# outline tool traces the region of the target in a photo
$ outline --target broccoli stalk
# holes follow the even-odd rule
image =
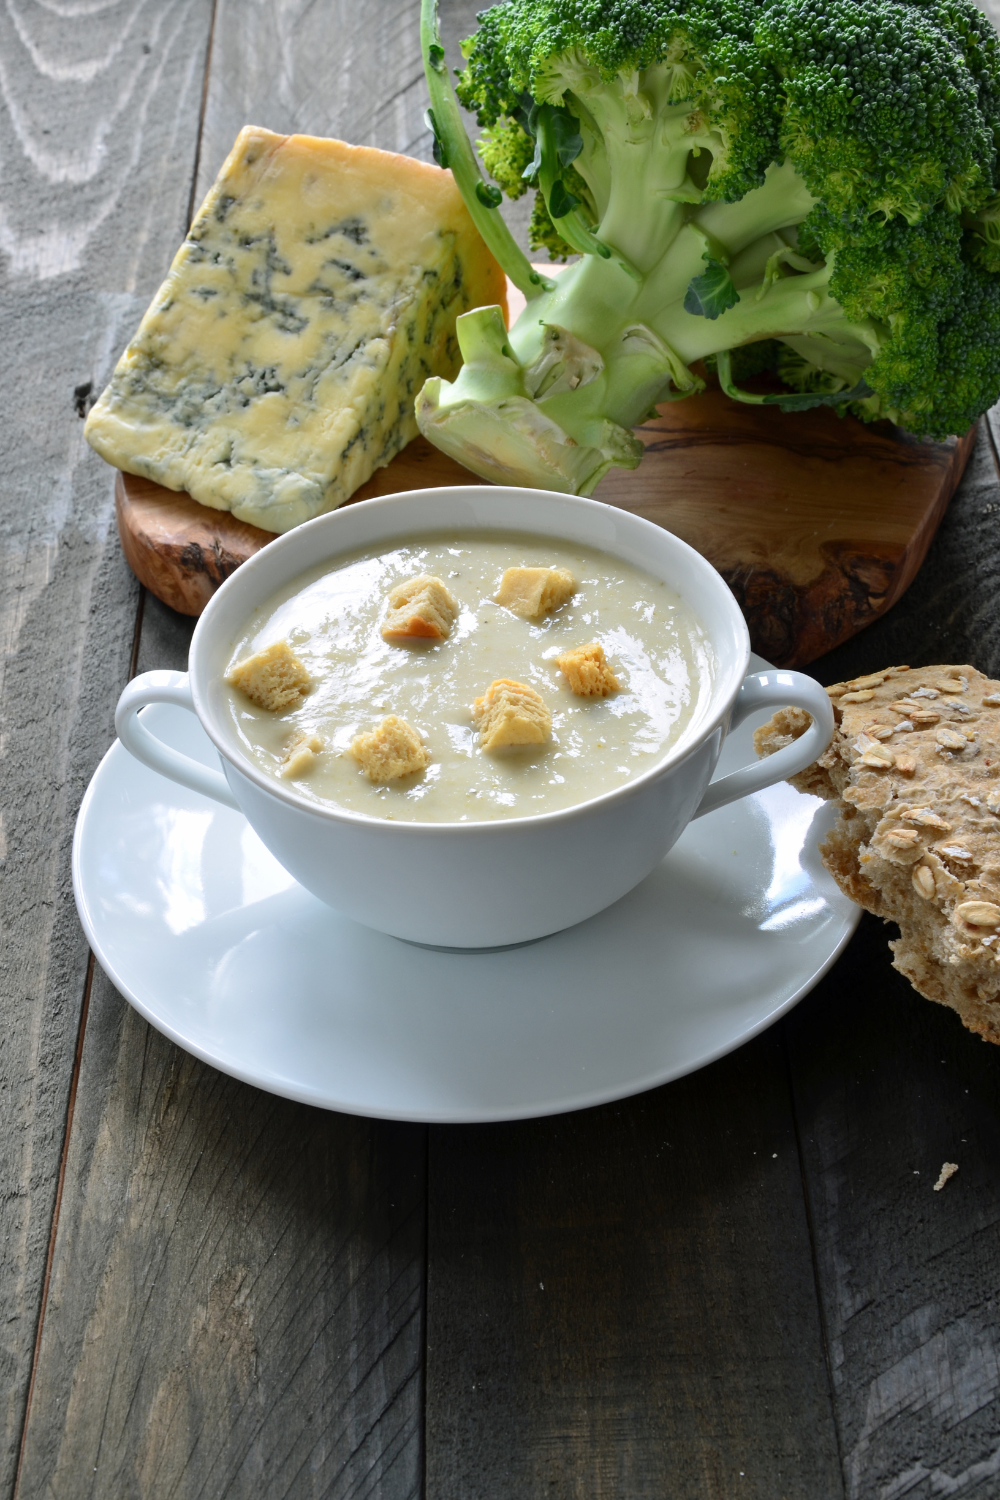
[[[968,0],[711,0],[512,0],[483,13],[458,88],[487,131],[480,149],[489,170],[509,197],[536,186],[536,233],[551,250],[581,258],[546,284],[532,283],[495,207],[475,164],[437,38],[435,0],[422,0],[422,27],[435,126],[464,197],[501,265],[531,299],[509,334],[496,309],[476,309],[457,320],[463,367],[454,382],[430,379],[417,398],[417,423],[430,440],[485,478],[589,494],[611,466],[636,467],[643,449],[631,431],[657,403],[701,390],[698,361],[714,360],[722,387],[733,399],[780,404],[788,411],[827,403],[936,437],[962,429],[1000,396],[1000,274],[996,140],[1000,138],[1000,58],[995,36]],[[742,391],[733,378],[731,351],[777,339],[779,373],[792,390],[768,397]]]
[[[421,45],[431,103],[426,118],[434,139],[434,158],[439,165],[450,169],[479,232],[510,280],[530,301],[551,283],[537,272],[517,245],[504,220],[495,212],[502,196],[484,182],[474,156],[445,66],[445,54],[440,42],[436,0],[430,4],[421,4]]]

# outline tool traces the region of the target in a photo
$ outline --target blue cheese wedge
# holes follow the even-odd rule
[[[87,440],[106,461],[272,532],[282,532],[343,502],[417,433],[413,399],[429,375],[454,376],[461,362],[454,334],[456,316],[475,306],[505,303],[505,280],[467,213],[450,172],[398,155],[324,139],[277,135],[255,126],[242,130],[160,289],[87,421]]]

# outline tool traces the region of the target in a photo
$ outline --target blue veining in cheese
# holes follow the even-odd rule
[[[152,304],[87,421],[87,440],[109,462],[271,531],[282,532],[341,503],[417,434],[413,399],[430,374],[452,377],[461,363],[454,334],[455,317],[472,307],[504,302],[504,279],[468,216],[450,173],[405,157],[317,138],[278,135],[249,126],[240,135]]]

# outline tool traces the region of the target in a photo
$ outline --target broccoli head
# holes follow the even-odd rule
[[[509,335],[486,308],[458,320],[464,366],[453,384],[431,379],[417,399],[418,422],[428,437],[484,477],[589,493],[611,465],[637,465],[642,449],[630,432],[655,404],[702,388],[693,364],[708,358],[733,399],[776,402],[791,410],[823,402],[936,439],[963,430],[1000,395],[1000,45],[990,24],[968,0],[508,0],[481,13],[457,92],[481,125],[480,156],[497,188],[480,180],[437,39],[435,0],[423,0],[423,34],[435,133],[488,242],[529,301]],[[540,278],[508,240],[496,203],[535,188],[532,241],[556,259],[580,256],[556,278]],[[788,392],[763,396],[740,389],[736,372],[754,367],[745,352],[754,343],[768,349]]]

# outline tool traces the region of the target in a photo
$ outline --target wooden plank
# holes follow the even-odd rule
[[[419,1496],[425,1145],[423,1129],[354,1119],[289,1103],[227,1078],[188,1056],[147,1026],[100,974],[94,985],[31,1416],[18,1495],[84,1500],[209,1497],[347,1497],[412,1500]]]
[[[963,1029],[956,1015],[921,998],[889,966],[887,927],[867,917],[843,962],[787,1023],[800,1129],[848,1495],[853,1500],[936,1500],[939,1495],[992,1498],[1000,1492],[1000,1073],[998,1051]],[[960,1171],[939,1193],[932,1189],[944,1161],[957,1162]]]
[[[277,132],[323,135],[432,160],[432,140],[424,121],[427,99],[418,41],[419,5],[412,0],[383,0],[377,12],[359,10],[347,0],[330,0],[319,6],[312,0],[218,0],[218,18],[199,169],[197,202],[205,195],[242,126],[252,122]],[[477,30],[475,0],[441,0],[441,31],[451,67],[462,66],[457,42]],[[527,227],[534,195],[530,192],[516,203],[505,205],[504,214],[523,249],[528,250]],[[467,116],[470,134],[478,133],[474,118]]]
[[[1000,1258],[1000,1056],[961,1026],[957,1016],[920,998],[891,967],[887,943],[894,929],[866,917],[847,956],[786,1023],[808,1196],[848,1493],[852,1500],[936,1500],[940,1495],[991,1498],[1000,1491],[1000,1307],[996,1294]],[[907,595],[873,627],[816,665],[826,683],[895,663],[969,662],[1000,677],[1000,621],[994,604],[1000,561],[999,409],[984,418],[975,453],[922,569]],[[945,1159],[959,1163],[958,1175],[937,1195],[932,1185]]]
[[[780,666],[805,666],[870,625],[902,596],[915,577],[975,445],[975,430],[942,443],[922,442],[887,423],[867,425],[824,408],[797,414],[735,403],[717,390],[666,407],[656,420],[637,430],[647,454],[636,473],[613,470],[596,490],[596,497],[665,526],[706,556],[725,578],[743,610],[755,650]]]
[[[108,472],[85,447],[76,408],[86,404],[87,388],[103,381],[163,269],[186,213],[212,0],[124,0],[112,7],[68,6],[4,7],[0,13],[0,151],[4,180],[0,227],[0,316],[4,330],[5,392],[0,444],[5,500],[0,526],[0,617],[3,747],[0,794],[5,859],[0,874],[4,951],[0,1008],[0,1192],[4,1225],[0,1252],[0,1496],[12,1493],[51,1228],[87,957],[69,889],[69,847],[75,810],[83,787],[111,735],[111,705],[128,672],[137,590],[118,553]]]
[[[123,552],[138,579],[160,600],[184,614],[199,615],[214,592],[239,565],[274,539],[274,534],[240,521],[229,512],[210,509],[184,492],[173,492],[145,478],[118,472],[115,485],[117,524]],[[347,504],[400,490],[467,484],[474,476],[421,437],[416,437],[390,465],[376,470],[370,479],[356,491]]]
[[[379,1500],[410,1500],[421,1493],[425,1159],[424,1128],[370,1122],[290,1104],[225,1077],[181,1052],[132,1011],[98,970],[91,999],[51,1277],[18,1495],[143,1497],[167,1492],[177,1500],[224,1493],[231,1497],[379,1496]],[[184,667],[193,622],[147,598],[137,668]]]
[[[406,0],[394,0],[367,14],[345,0],[319,5],[310,0],[219,0],[216,30],[198,178],[198,199],[208,190],[240,129],[250,122],[277,132],[329,136],[431,160],[430,137],[423,120],[426,90],[419,50],[419,7]]]
[[[225,1078],[182,1054],[143,1023],[98,975],[91,1002],[18,1494],[62,1496],[238,1496],[411,1497],[420,1493],[425,1133],[419,1128],[379,1125],[290,1105]],[[373,104],[416,67],[416,26],[388,27],[379,57],[370,41],[372,20],[348,6],[228,4],[220,0],[215,22],[202,163],[230,129],[218,123],[223,101],[244,100],[249,118],[267,120],[289,73],[299,94],[305,66],[316,69],[297,127],[337,132],[338,119],[317,114],[344,72],[350,108],[371,105],[374,132],[393,117]],[[184,666],[191,624],[147,600],[137,666]],[[162,238],[165,260],[177,243],[173,233]]]
[[[884,422],[870,427],[826,410],[792,414],[740,405],[716,390],[664,407],[659,416],[639,429],[647,454],[637,472],[613,471],[597,489],[596,498],[660,524],[689,543],[719,569],[739,601],[756,651],[779,665],[805,665],[872,623],[906,591],[925,555],[975,443],[975,431],[944,443],[922,443]],[[273,538],[271,534],[137,476],[119,473],[116,492],[119,533],[131,567],[157,596],[183,611],[198,614],[231,571]],[[351,501],[438,484],[477,483],[476,477],[418,437],[356,492]]]
[[[997,577],[1000,572],[1000,490],[996,454],[1000,446],[1000,410],[997,406],[980,423],[975,446],[967,468],[924,563],[910,589],[893,608],[862,633],[818,661],[813,671],[822,682],[830,683],[866,673],[894,662],[920,665],[969,662],[994,677],[1000,676],[1000,617],[995,606]]]
[[[700,1073],[634,1100],[562,1118],[466,1130],[432,1129],[429,1166],[427,1417],[427,1495],[466,1500],[495,1500],[499,1495],[552,1500],[689,1500],[833,1500],[842,1490],[781,1037],[774,1031]]]

